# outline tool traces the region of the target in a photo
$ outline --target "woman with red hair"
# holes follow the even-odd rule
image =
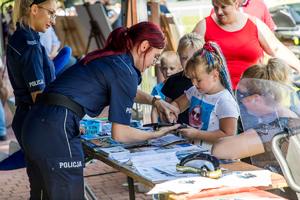
[[[178,125],[161,128],[152,132],[135,129],[130,127],[130,122],[133,102],[153,104],[160,110],[177,115],[177,110],[168,104],[156,99],[152,96],[136,89],[141,80],[141,73],[155,63],[165,47],[165,38],[159,27],[150,22],[141,22],[129,28],[121,27],[116,29],[109,35],[104,48],[90,53],[84,58],[64,72],[45,88],[43,94],[38,94],[35,102],[25,120],[22,135],[23,146],[26,153],[35,164],[41,173],[41,177],[36,177],[33,181],[38,180],[45,190],[46,199],[84,199],[84,191],[83,172],[84,160],[82,148],[79,140],[80,136],[79,125],[80,119],[86,114],[92,117],[98,116],[105,107],[109,105],[109,119],[112,123],[112,137],[117,142],[138,142],[160,137],[178,128]]]

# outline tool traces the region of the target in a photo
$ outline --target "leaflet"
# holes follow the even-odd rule
[[[149,167],[153,167],[161,165],[163,163],[167,163],[170,165],[175,165],[175,167],[178,162],[179,164],[179,160],[176,156],[176,152],[174,150],[173,152],[161,153],[159,153],[151,155],[152,154],[145,156],[136,156],[131,158],[131,160],[133,164],[134,167],[142,167],[146,166]]]

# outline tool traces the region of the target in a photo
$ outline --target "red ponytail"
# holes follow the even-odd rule
[[[84,65],[90,61],[96,58],[107,56],[117,55],[124,54],[128,50],[132,49],[136,45],[140,45],[143,41],[147,40],[152,47],[156,48],[161,49],[165,48],[166,44],[165,37],[161,30],[158,26],[151,22],[141,22],[134,25],[129,28],[124,27],[120,27],[113,30],[108,37],[105,44],[104,48],[91,52],[84,57],[82,62]]]

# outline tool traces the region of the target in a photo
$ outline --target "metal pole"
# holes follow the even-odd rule
[[[121,7],[122,21],[122,26],[125,27],[127,26],[127,12],[128,0],[122,0],[121,3]]]
[[[129,194],[130,200],[135,200],[134,183],[134,182],[133,178],[132,178],[128,176],[127,177],[128,184]]]

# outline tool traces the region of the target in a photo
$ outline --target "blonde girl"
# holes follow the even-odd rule
[[[191,81],[190,78],[185,75],[184,71],[181,71],[181,72],[171,75],[166,82],[161,90],[161,91],[165,96],[165,101],[170,103],[179,97],[186,92],[189,88],[193,86]],[[196,33],[188,33],[183,36],[180,40],[178,45],[177,52],[179,56],[182,68],[184,69],[186,65],[186,62],[189,57],[193,55],[194,52],[203,47],[204,41],[203,37]],[[188,110],[187,110],[179,114],[177,121],[179,123],[184,123],[188,124],[189,121],[188,116]]]
[[[203,48],[194,53],[187,63],[185,71],[190,78],[194,86],[191,88],[184,94],[173,102],[171,103],[180,109],[181,112],[189,107],[189,124],[188,128],[178,130],[184,137],[189,138],[192,143],[203,146],[206,148],[210,149],[213,143],[220,138],[235,135],[239,113],[238,107],[232,95],[231,82],[228,73],[225,60],[219,47],[213,43],[206,43]]]
[[[179,41],[177,52],[179,56],[182,68],[185,69],[187,59],[197,50],[203,47],[204,42],[204,38],[198,34],[196,33],[187,33],[189,34],[185,34]]]
[[[244,71],[241,79],[246,78],[252,78],[270,80],[275,81],[286,84],[287,85],[291,85],[290,68],[288,64],[283,60],[279,58],[275,57],[270,59],[269,60],[267,64],[260,64],[254,65]]]

